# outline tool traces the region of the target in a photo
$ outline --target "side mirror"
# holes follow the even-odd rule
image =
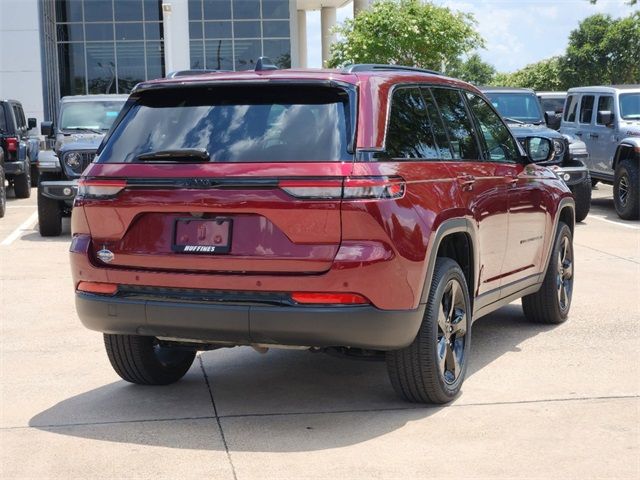
[[[532,136],[525,139],[525,150],[530,160],[534,163],[538,163],[548,161],[554,158],[555,154],[553,143],[549,138],[539,137]]]
[[[41,124],[40,128],[41,130],[41,134],[46,137],[52,137],[53,135],[53,122],[49,121],[42,121]]]
[[[553,111],[548,111],[544,113],[545,124],[546,123],[549,128],[557,130],[560,126],[560,117]]]
[[[609,126],[613,124],[614,116],[612,112],[610,111],[606,111],[602,110],[604,111],[598,111],[597,114],[597,123],[600,124],[604,124],[605,126]]]
[[[28,118],[28,129],[30,130],[37,127],[37,122],[36,118]]]

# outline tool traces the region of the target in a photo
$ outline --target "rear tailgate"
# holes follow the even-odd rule
[[[86,172],[84,182],[125,179],[124,188],[111,198],[85,199],[81,201],[91,232],[94,253],[105,248],[114,254],[109,266],[163,271],[251,273],[320,273],[329,269],[340,245],[341,237],[340,194],[343,178],[349,175],[352,166],[349,162],[303,163],[288,162],[284,163],[186,164],[95,164]],[[335,198],[310,198],[314,191],[337,191]]]

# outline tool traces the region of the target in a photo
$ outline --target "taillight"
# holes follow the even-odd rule
[[[17,152],[18,148],[18,138],[14,137],[8,137],[6,138],[5,139],[5,145],[8,153],[13,153]]]
[[[405,190],[405,181],[398,177],[349,177],[343,181],[335,179],[299,179],[282,180],[278,182],[278,186],[287,193],[297,198],[314,199],[337,199],[342,198],[350,200],[367,199],[389,199],[402,197]]]
[[[116,195],[127,186],[126,180],[116,180],[94,179],[81,179],[78,184],[78,197],[85,198],[108,198]]]
[[[381,199],[400,198],[404,193],[405,183],[402,179],[395,177],[350,177],[345,180],[344,187],[343,198],[348,199]]]
[[[278,186],[290,195],[298,198],[321,199],[330,199],[341,198],[342,192],[342,180],[335,179],[325,180],[301,179],[303,180],[282,180],[278,182]]]
[[[118,285],[109,283],[97,282],[87,282],[81,281],[77,287],[77,291],[96,294],[104,295],[108,295],[112,296],[116,294],[118,290]]]
[[[325,293],[303,292],[293,292],[290,297],[297,303],[304,304],[367,304],[369,303],[367,299],[361,295],[353,293]]]

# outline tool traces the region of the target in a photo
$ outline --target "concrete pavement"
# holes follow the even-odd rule
[[[619,221],[612,207],[610,187],[599,185],[590,216],[575,229],[576,282],[570,321],[558,327],[527,324],[518,303],[508,306],[474,324],[470,372],[460,397],[447,407],[426,407],[404,403],[394,396],[383,363],[351,360],[307,352],[274,350],[263,356],[248,348],[225,349],[201,354],[184,380],[169,387],[143,387],[126,384],[111,370],[99,334],[85,330],[75,315],[71,278],[67,262],[68,222],[60,239],[42,239],[34,229],[35,196],[27,200],[9,199],[7,214],[0,222],[0,478],[213,478],[217,479],[324,478],[542,478],[640,479],[640,222]]]

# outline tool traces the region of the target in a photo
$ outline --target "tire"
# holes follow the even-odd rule
[[[592,195],[591,190],[592,190],[591,181],[587,178],[584,182],[572,186],[571,189],[574,196],[575,204],[575,218],[576,222],[582,222],[587,216],[590,210],[591,200]]]
[[[37,201],[38,205],[38,223],[41,236],[46,237],[60,236],[62,229],[62,211],[59,202],[44,196],[42,193],[41,189],[38,189]]]
[[[0,218],[3,218],[5,216],[6,208],[6,186],[3,166],[0,164]]]
[[[184,376],[191,366],[196,354],[195,350],[185,350],[172,347],[160,346],[154,337],[129,335],[104,334],[104,342],[108,357],[113,368],[122,379],[131,383],[143,385],[165,385],[177,382]]]
[[[30,164],[23,174],[18,175],[14,176],[13,184],[15,196],[20,199],[27,198],[31,197],[31,171]]]
[[[30,173],[31,175],[31,185],[32,187],[36,187],[38,186],[40,174],[38,168],[36,164],[32,164]]]
[[[463,271],[455,261],[449,258],[438,258],[436,262],[427,305],[422,323],[415,339],[408,347],[386,353],[386,361],[388,372],[393,388],[399,396],[411,402],[442,404],[453,400],[459,392],[466,373],[470,350],[471,312],[469,292]]]
[[[574,262],[572,236],[569,226],[559,221],[553,247],[542,286],[538,292],[522,297],[523,312],[528,320],[535,323],[552,324],[560,324],[567,320],[570,309],[574,279]]]
[[[618,164],[615,172],[613,193],[615,209],[619,217],[626,220],[634,220],[640,217],[640,197],[639,160],[625,159]]]

